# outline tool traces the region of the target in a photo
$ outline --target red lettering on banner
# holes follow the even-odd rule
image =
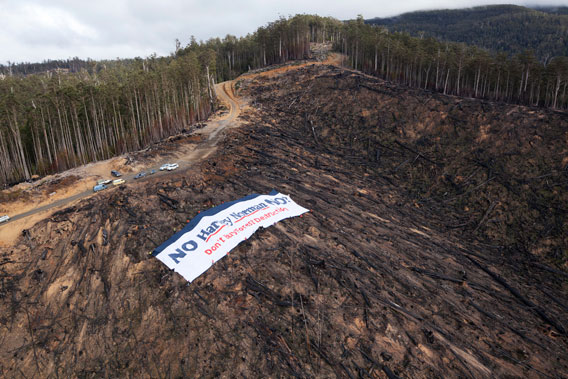
[[[205,252],[206,254],[210,255],[216,250],[220,247],[221,247],[221,244],[217,242],[217,243],[210,248],[211,249],[206,249]]]
[[[206,241],[207,242],[209,241],[209,237],[210,238],[216,234],[227,225],[224,225],[222,226],[214,233],[210,235],[209,236]]]
[[[237,228],[233,229],[233,231],[218,238],[218,242],[219,240],[223,243],[242,232],[249,227],[253,226],[256,224],[260,223],[265,220],[282,212],[288,211],[287,208],[280,207],[259,217],[250,220],[245,224]],[[246,217],[251,215],[247,215],[240,219],[239,221]],[[220,229],[213,234],[210,237],[217,233]]]

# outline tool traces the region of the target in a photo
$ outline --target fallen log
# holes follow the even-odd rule
[[[532,265],[537,267],[543,270],[557,274],[565,277],[568,278],[568,273],[563,271],[552,268],[543,264],[542,264],[535,262],[536,263],[532,263]]]
[[[292,305],[292,302],[282,300],[281,294],[278,294],[271,290],[263,284],[257,281],[249,275],[246,279],[246,284],[248,289],[262,295],[276,305],[284,307],[288,307]],[[258,299],[260,297],[254,296]]]
[[[470,300],[470,305],[472,305],[477,311],[495,321],[500,323],[508,328],[514,333],[518,335],[529,342],[534,344],[544,349],[545,347],[541,344],[529,337],[527,335],[508,324],[503,323],[498,317],[490,312],[483,309],[474,302]]]
[[[449,281],[456,283],[461,283],[465,281],[466,280],[454,278],[440,274],[433,272],[428,271],[417,267],[410,267],[411,270],[418,273],[431,277],[435,279],[439,279]]]
[[[160,201],[167,205],[173,209],[177,209],[177,204],[180,203],[176,200],[169,197],[158,192],[157,194]]]
[[[425,156],[421,153],[405,145],[399,141],[398,140],[394,140],[395,143],[405,149],[413,153],[429,162],[434,164],[438,166],[439,167],[443,167],[442,163],[436,162]]]
[[[516,289],[512,287],[499,275],[490,270],[489,268],[483,265],[473,258],[469,256],[465,256],[483,271],[487,273],[491,277],[505,288],[518,299],[532,310],[544,321],[552,326],[560,332],[561,334],[566,335],[567,333],[565,328],[560,323],[553,319],[545,313],[543,309],[525,297]]]

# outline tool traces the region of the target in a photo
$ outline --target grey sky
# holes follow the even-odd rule
[[[0,63],[13,62],[38,62],[48,59],[64,59],[74,57],[99,59],[110,58],[144,57],[154,53],[167,56],[174,50],[176,37],[185,45],[193,34],[198,40],[206,40],[212,37],[223,37],[228,34],[242,36],[253,32],[259,27],[282,16],[304,13],[335,17],[339,19],[351,19],[361,14],[366,18],[391,16],[415,10],[467,7],[471,6],[495,4],[495,1],[479,0],[401,0],[397,1],[365,0],[336,1],[324,0],[233,0],[88,0],[0,0]],[[541,1],[509,1],[517,5],[535,4],[568,6],[568,0]]]

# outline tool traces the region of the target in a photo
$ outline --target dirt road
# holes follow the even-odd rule
[[[180,166],[178,170],[183,170],[202,159],[207,157],[213,152],[220,137],[220,133],[233,123],[240,113],[240,107],[234,95],[233,86],[233,81],[227,81],[216,85],[216,94],[220,101],[226,105],[229,111],[208,122],[205,127],[196,131],[195,134],[201,135],[205,135],[207,139],[190,152],[177,161]],[[48,216],[54,211],[70,205],[78,200],[86,198],[96,194],[90,189],[65,198],[55,200],[47,204],[16,215],[10,215],[11,219],[7,222],[0,225],[0,242],[6,243],[20,234],[22,230],[27,228],[39,220],[36,217],[28,222],[15,222],[43,212]],[[148,180],[153,177],[170,174],[168,171],[159,171],[159,167],[163,164],[168,162],[163,161],[140,170],[148,173],[154,169],[156,173],[136,180],[136,182]],[[137,172],[121,176],[128,182],[132,181]]]

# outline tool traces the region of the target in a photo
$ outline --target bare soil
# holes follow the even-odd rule
[[[506,170],[471,174],[455,184],[475,182],[443,195],[446,177],[438,171],[461,159],[456,149],[449,156],[434,153],[449,150],[463,128],[440,121],[456,116],[464,129],[484,130],[486,158],[507,141],[493,137],[514,134],[536,123],[534,132],[547,143],[558,137],[552,123],[563,126],[565,115],[454,98],[402,88],[330,65],[306,65],[280,74],[243,77],[236,95],[248,98],[251,105],[240,116],[241,128],[229,129],[206,160],[179,171],[90,197],[31,226],[13,247],[0,249],[0,374],[9,377],[284,377],[531,378],[568,376],[568,273],[546,263],[545,256],[524,252],[512,255],[508,240],[492,240],[487,222],[497,216],[468,200],[463,206],[471,207],[473,220],[464,230],[457,227],[465,211],[443,197],[451,196],[488,198],[487,182],[497,172],[501,178]],[[258,232],[191,284],[147,254],[202,210],[253,193],[265,193],[275,188],[312,211]],[[502,131],[494,129],[510,116],[515,117]],[[486,119],[500,116],[500,121],[482,129]],[[560,160],[561,145],[552,144],[550,149]],[[562,236],[553,233],[555,246],[562,246]],[[525,138],[508,139],[523,147]],[[538,149],[533,156],[537,159],[546,153]]]

